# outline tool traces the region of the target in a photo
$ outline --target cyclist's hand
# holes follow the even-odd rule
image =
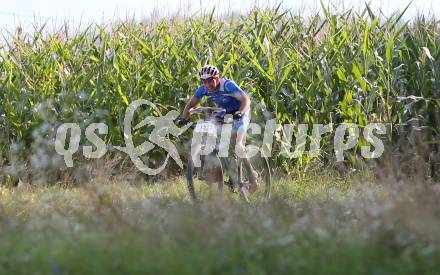
[[[238,111],[233,114],[233,118],[234,120],[238,120],[242,118],[243,114],[239,111]]]
[[[180,118],[177,123],[178,126],[183,126],[187,125],[189,121],[188,120],[184,118]]]

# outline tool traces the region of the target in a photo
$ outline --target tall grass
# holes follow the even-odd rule
[[[178,273],[241,274],[297,273],[306,274],[370,274],[374,273],[411,274],[437,274],[440,267],[439,203],[440,191],[433,186],[411,181],[376,181],[358,174],[343,177],[320,173],[294,180],[276,181],[273,199],[268,202],[257,201],[251,205],[241,204],[237,195],[221,200],[208,200],[196,205],[192,204],[184,181],[169,181],[152,185],[136,185],[121,181],[102,180],[76,188],[63,188],[59,186],[36,188],[21,186],[17,188],[0,187],[0,273],[27,274],[31,273],[78,274],[82,273],[105,274],[121,273],[136,274]]]
[[[415,131],[424,132],[420,141],[438,156],[439,152],[440,98],[440,42],[438,19],[420,16],[404,22],[401,13],[385,18],[367,7],[359,14],[351,10],[338,14],[333,14],[323,7],[324,16],[300,17],[278,8],[252,11],[245,15],[214,19],[213,13],[186,19],[178,17],[151,22],[138,23],[130,21],[117,23],[108,26],[90,25],[86,30],[72,33],[67,25],[53,33],[45,33],[44,27],[32,33],[24,33],[19,30],[13,33],[3,33],[6,39],[0,46],[0,147],[0,165],[25,164],[21,167],[33,168],[28,154],[43,155],[41,142],[50,147],[56,126],[64,122],[78,122],[83,128],[92,122],[105,122],[110,128],[105,141],[114,145],[123,145],[123,116],[127,105],[135,99],[146,98],[157,104],[163,112],[173,109],[181,110],[198,85],[197,70],[207,62],[219,65],[223,75],[231,78],[248,91],[257,105],[255,118],[262,109],[267,110],[281,122],[294,123],[332,123],[351,122],[363,126],[369,122],[384,122],[394,124],[389,137],[394,146],[412,138]],[[140,131],[134,134],[135,141],[145,140],[147,133]],[[279,159],[276,163],[290,168],[290,161]],[[324,145],[324,157],[332,152]]]

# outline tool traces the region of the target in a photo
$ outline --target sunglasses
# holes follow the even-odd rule
[[[211,81],[215,79],[215,77],[210,77],[206,79],[201,79],[201,82],[204,82],[202,83],[206,82]]]

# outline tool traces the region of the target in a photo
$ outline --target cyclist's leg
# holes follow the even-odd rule
[[[229,178],[230,183],[233,186],[238,188],[240,184],[237,172],[238,172],[238,154],[236,153],[237,131],[238,126],[235,120],[232,124],[232,128],[227,142],[222,142],[219,148],[223,157],[221,158],[224,171],[227,171]]]
[[[246,138],[247,130],[250,120],[250,112],[248,111],[240,120],[234,121],[233,126],[233,132],[235,135],[234,142],[235,140],[235,151],[236,155],[240,158],[243,163],[247,173],[249,175],[250,187],[249,191],[252,193],[256,191],[258,182],[258,175],[253,168],[248,153],[245,148],[245,142]]]

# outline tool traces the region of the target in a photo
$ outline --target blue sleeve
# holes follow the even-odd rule
[[[244,92],[242,90],[234,81],[231,80],[226,83],[225,84],[225,90],[233,94],[234,95],[238,95]]]
[[[206,94],[205,90],[203,85],[201,85],[196,91],[194,95],[195,98],[199,100],[201,100]]]

